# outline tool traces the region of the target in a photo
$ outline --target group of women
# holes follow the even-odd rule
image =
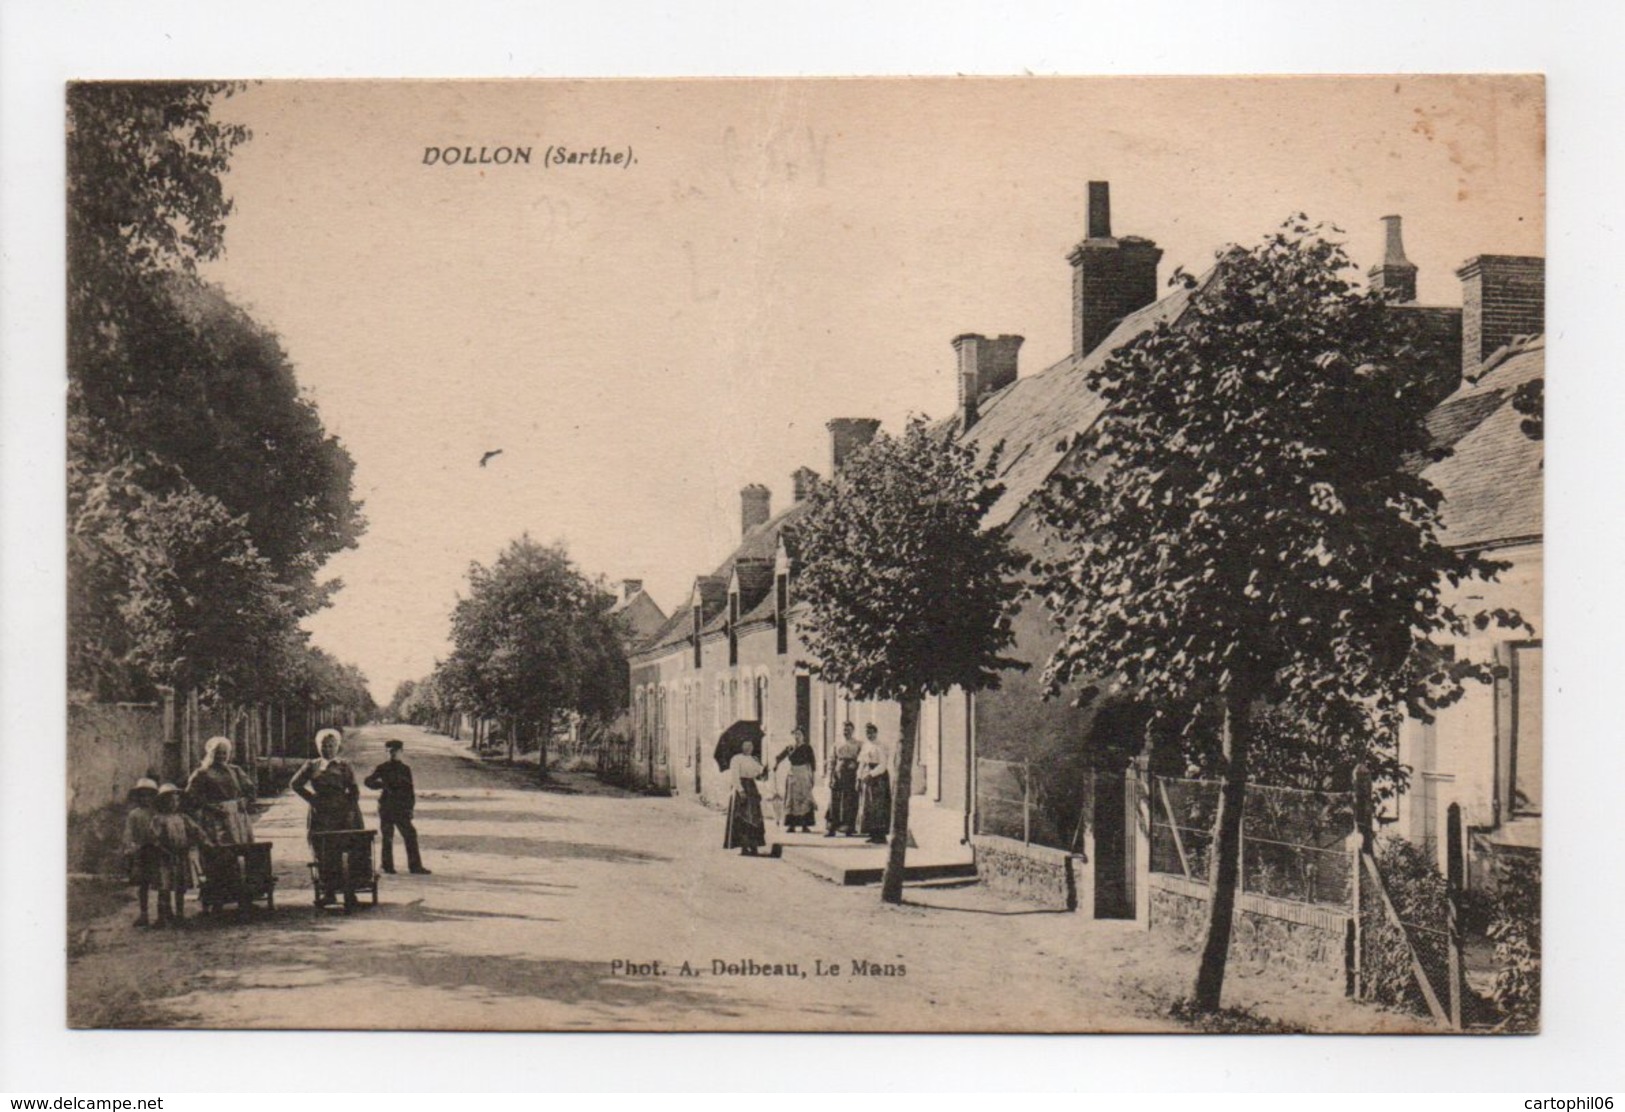
[[[827,773],[830,794],[825,837],[864,835],[871,844],[885,844],[890,828],[892,801],[889,754],[880,742],[877,726],[867,725],[865,742],[857,744],[852,722],[843,725],[843,738],[831,754]],[[768,768],[755,756],[754,745],[746,740],[728,765],[729,796],[724,848],[738,848],[742,855],[755,856],[767,840],[760,785],[769,775]],[[817,757],[803,729],[794,729],[791,742],[773,761],[774,770],[787,762],[789,766],[783,793],[783,827],[788,832],[810,832],[816,821],[815,789]]]
[[[359,803],[359,787],[352,767],[340,757],[343,739],[337,728],[318,731],[315,740],[318,755],[300,766],[289,785],[308,805],[307,836],[329,891],[338,886],[343,860],[327,852],[322,833],[361,829],[365,826]],[[201,828],[209,846],[222,847],[252,843],[254,838],[249,806],[257,795],[253,776],[232,761],[233,747],[230,738],[215,737],[206,742],[203,760],[188,781],[183,793],[188,810]]]

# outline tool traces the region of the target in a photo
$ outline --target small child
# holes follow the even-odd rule
[[[153,822],[155,817],[153,809],[159,786],[152,778],[143,777],[131,789],[128,796],[130,806],[124,830],[123,847],[129,883],[138,887],[139,916],[133,925],[138,928],[149,928],[149,889],[160,886],[159,851]]]
[[[179,927],[184,920],[184,894],[194,884],[196,877],[192,851],[197,847],[209,844],[208,836],[194,820],[180,812],[180,791],[174,784],[165,782],[157,791],[157,813],[152,820],[159,863],[158,924]]]

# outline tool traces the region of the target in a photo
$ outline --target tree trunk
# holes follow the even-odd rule
[[[506,720],[507,748],[507,763],[510,767],[514,764],[517,729],[518,724],[517,719],[511,718]]]
[[[911,693],[901,700],[901,734],[893,783],[892,811],[888,859],[883,876],[881,897],[883,902],[897,904],[902,902],[912,789],[912,771],[915,757],[920,709],[920,699]]]
[[[1219,1011],[1240,877],[1242,824],[1248,774],[1247,764],[1251,725],[1249,717],[1250,699],[1243,694],[1231,692],[1225,694],[1222,734],[1223,776],[1215,825],[1214,849],[1209,868],[1209,917],[1207,935],[1196,982],[1194,1004],[1199,1012],[1210,1013]]]
[[[550,778],[548,768],[548,745],[550,740],[552,719],[551,712],[546,712],[541,716],[541,720],[537,727],[538,781],[547,782]]]

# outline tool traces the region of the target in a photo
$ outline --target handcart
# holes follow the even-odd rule
[[[317,913],[335,903],[341,903],[346,915],[357,906],[359,892],[370,891],[372,907],[378,904],[378,874],[374,830],[356,829],[313,833],[311,837],[316,851],[316,860],[308,863],[312,880],[314,906]]]
[[[204,911],[213,914],[221,912],[228,903],[236,903],[239,915],[246,916],[255,900],[264,900],[268,910],[274,910],[274,892],[276,881],[272,871],[271,842],[263,842],[202,846],[199,853],[203,876],[199,891],[199,901]]]

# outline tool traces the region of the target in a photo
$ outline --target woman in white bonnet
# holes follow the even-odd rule
[[[343,868],[342,855],[331,852],[326,842],[316,836],[325,832],[362,829],[364,825],[359,805],[359,787],[351,766],[339,757],[343,737],[338,730],[329,728],[318,731],[315,741],[319,755],[305,762],[291,779],[290,788],[310,805],[307,820],[307,836],[323,873],[324,884],[330,893],[339,887]]]
[[[217,736],[206,741],[203,761],[186,783],[184,798],[211,841],[218,845],[242,845],[255,841],[248,807],[256,796],[254,780],[247,771],[231,762],[233,745],[229,737]]]

